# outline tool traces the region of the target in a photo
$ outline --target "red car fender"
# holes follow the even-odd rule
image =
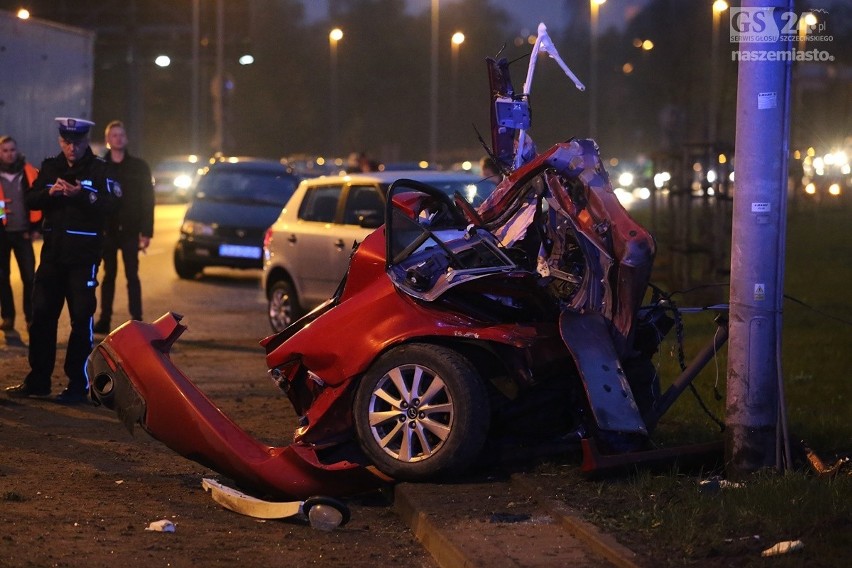
[[[330,464],[322,463],[313,447],[295,444],[279,447],[268,446],[253,438],[233,422],[174,365],[168,355],[170,346],[185,329],[177,315],[168,313],[152,324],[130,321],[111,333],[93,352],[87,363],[93,399],[116,411],[129,427],[137,421],[150,435],[181,455],[212,469],[258,492],[281,498],[303,499],[313,495],[345,496],[378,488],[389,480],[372,467],[344,460]]]

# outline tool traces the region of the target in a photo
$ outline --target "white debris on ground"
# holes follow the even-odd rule
[[[163,532],[167,532],[171,533],[175,532],[175,525],[170,521],[166,519],[157,521],[151,522],[145,530],[148,531]]]

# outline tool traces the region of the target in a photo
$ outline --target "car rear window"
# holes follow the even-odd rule
[[[300,207],[298,214],[300,220],[328,223],[334,222],[339,198],[342,191],[342,186],[323,186],[309,189],[306,193]]]
[[[294,192],[299,179],[285,172],[245,170],[211,170],[199,180],[196,198],[203,199],[267,204],[284,206]]]

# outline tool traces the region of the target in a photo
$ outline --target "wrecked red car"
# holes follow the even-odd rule
[[[414,180],[400,179],[389,188],[384,225],[368,236],[352,253],[348,271],[333,297],[280,333],[263,339],[270,378],[288,397],[301,420],[290,444],[272,448],[250,437],[218,409],[170,360],[168,351],[185,329],[178,314],[167,314],[152,323],[129,321],[111,333],[93,352],[88,363],[92,400],[116,411],[129,428],[136,424],[177,452],[234,480],[242,487],[273,498],[304,498],[311,495],[347,496],[391,481],[436,479],[459,472],[507,447],[553,441],[593,440],[601,451],[615,454],[648,448],[649,431],[691,377],[682,378],[662,397],[652,357],[672,324],[666,299],[658,296],[644,306],[655,250],[654,238],[631,218],[615,197],[594,140],[571,139],[537,155],[526,140],[528,94],[513,91],[506,60],[488,60],[492,93],[492,155],[506,175],[493,194],[477,208]]]

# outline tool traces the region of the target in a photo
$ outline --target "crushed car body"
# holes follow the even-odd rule
[[[417,180],[401,179],[391,185],[386,201],[385,223],[354,248],[346,275],[332,298],[280,332],[262,340],[271,380],[286,394],[300,420],[290,444],[272,448],[253,439],[228,418],[170,361],[169,350],[185,328],[176,314],[166,314],[153,323],[128,322],[114,331],[94,350],[88,362],[92,399],[115,411],[130,428],[136,423],[176,452],[236,481],[240,486],[274,498],[303,499],[316,494],[339,497],[373,489],[391,481],[441,479],[466,470],[503,441],[594,440],[596,449],[615,454],[646,449],[662,408],[659,381],[652,359],[673,322],[663,297],[644,305],[655,253],[654,238],[625,211],[614,193],[594,140],[570,139],[537,154],[526,134],[530,73],[523,93],[514,93],[506,60],[488,59],[492,112],[492,155],[507,174],[492,194],[475,209],[457,193],[453,198]],[[543,27],[538,30],[541,46],[558,59]]]

